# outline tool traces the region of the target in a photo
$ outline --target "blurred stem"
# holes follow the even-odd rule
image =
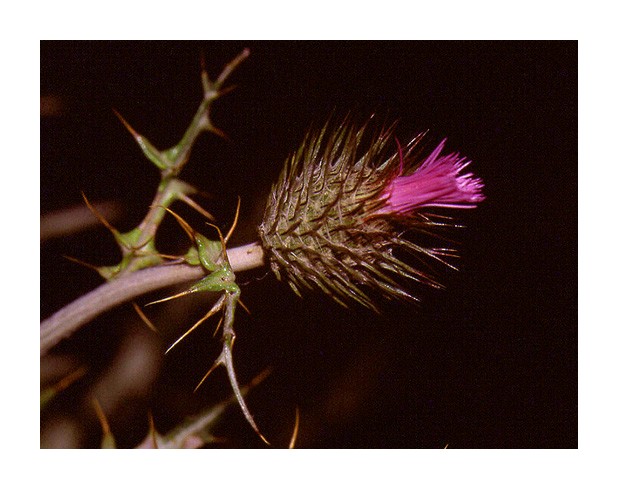
[[[55,313],[41,323],[41,356],[45,355],[54,346],[102,313],[143,294],[166,287],[201,278],[204,276],[204,269],[198,266],[192,266],[184,265],[161,265],[133,272],[106,283],[72,302]],[[265,265],[263,249],[257,242],[227,250],[230,264],[235,272],[244,271]]]
[[[40,241],[43,242],[50,239],[67,236],[87,230],[101,224],[97,218],[84,204],[70,208],[49,212],[40,218]],[[120,204],[114,201],[105,201],[96,203],[94,205],[102,216],[109,222],[115,221],[123,213]]]
[[[230,398],[214,406],[210,406],[197,415],[186,420],[165,435],[161,435],[155,432],[149,433],[143,441],[135,448],[142,449],[159,448],[163,449],[180,448],[198,448],[210,442],[218,440],[211,432],[212,426],[216,423],[227,408],[237,400],[236,396],[231,396]],[[242,395],[246,395],[250,390],[254,388],[270,375],[271,369],[269,368],[264,370],[254,378],[251,382],[240,389]]]

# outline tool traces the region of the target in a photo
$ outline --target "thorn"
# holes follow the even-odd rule
[[[215,337],[220,328],[223,321],[223,317],[222,315],[213,333],[213,338]]]
[[[179,224],[188,236],[194,243],[195,237],[194,231],[188,223],[181,217],[177,213],[166,207],[160,206],[163,209],[169,213],[174,216]]]
[[[195,189],[193,193],[191,194],[198,195],[199,195],[206,199],[214,199],[214,198],[213,194],[210,193],[202,190],[200,189]]]
[[[237,206],[233,223],[227,234],[225,238],[226,245],[228,241],[235,229],[237,225],[238,221],[240,208],[241,200],[240,196],[238,196]]]
[[[288,446],[289,449],[294,449],[296,442],[299,429],[299,410],[298,406],[296,406],[295,413],[295,424],[292,436],[290,442]]]
[[[200,72],[202,73],[206,72],[206,67],[205,54],[203,50],[200,53]]]
[[[175,346],[200,325],[209,318],[216,313],[221,309],[225,301],[225,297],[223,294],[209,311],[206,315],[199,320],[181,336],[166,350],[165,354],[169,353]]]
[[[395,140],[398,148],[399,162],[399,175],[402,175],[404,170],[404,162],[403,151],[401,145],[399,141],[395,136],[394,138]]]
[[[216,220],[214,216],[204,209],[197,203],[193,199],[183,194],[180,197],[180,199],[199,213],[207,219],[214,222]]]
[[[176,263],[181,263],[183,262],[185,257],[181,255],[172,255],[161,253],[157,253],[156,256],[166,259],[171,260]]]
[[[103,410],[100,404],[97,399],[93,397],[92,402],[94,408],[98,419],[101,425],[103,437],[101,443],[101,448],[116,448],[115,440],[109,426],[107,419]]]
[[[251,315],[251,313],[247,306],[239,299],[238,298],[238,302],[248,315]]]
[[[217,90],[225,81],[236,68],[241,63],[250,55],[250,49],[246,48],[230,62],[226,65],[214,84]]]
[[[139,307],[137,303],[133,302],[132,303],[133,307],[139,316],[149,329],[158,334],[158,330],[145,314],[141,308]]]
[[[92,397],[92,403],[96,413],[97,417],[99,420],[104,435],[110,433],[110,428],[107,419],[99,402],[96,398]]]
[[[165,302],[171,300],[187,295],[188,295],[194,292],[195,291],[187,290],[174,295],[158,300],[150,302],[144,305],[147,306],[145,307],[152,305]]]
[[[218,128],[211,123],[209,122],[206,127],[206,131],[207,130],[211,132],[220,137],[228,142],[232,142],[231,138],[222,130]]]
[[[226,241],[223,236],[221,230],[217,225],[210,223],[207,222],[206,224],[216,229],[222,246],[221,256],[226,257],[227,257],[226,245]]]
[[[228,378],[237,401],[245,418],[257,435],[261,438],[263,442],[270,446],[272,445],[259,430],[255,421],[249,410],[243,397],[239,386],[236,377],[233,365],[231,346],[224,342],[224,346],[218,361],[224,365],[228,374]]]
[[[233,232],[237,224],[238,220],[239,213],[240,207],[240,196],[238,199],[237,207],[234,220],[232,226],[228,232],[226,237],[224,238],[220,228],[216,225],[212,223],[206,222],[206,225],[213,227],[217,231],[222,248],[221,255],[227,262],[228,260],[226,247],[227,241]]]
[[[146,138],[135,131],[119,112],[113,109],[114,112],[125,127],[131,134],[146,157],[161,170],[168,170],[174,165],[166,158],[165,154],[161,152],[150,143],[147,138]]]
[[[207,73],[205,55],[203,50],[200,57],[200,75],[202,83],[203,88],[205,92],[212,90],[212,83]]]
[[[230,85],[226,87],[219,90],[217,94],[217,97],[220,97],[229,93],[235,90],[238,86],[239,85]]]
[[[264,381],[272,373],[273,369],[272,367],[266,367],[266,368],[253,378],[248,385],[248,388],[252,388],[258,385]]]
[[[152,440],[153,448],[158,449],[158,445],[156,428],[155,427],[153,415],[151,410],[149,410],[148,413],[148,417],[149,431],[152,437]]]
[[[115,114],[119,119],[121,122],[134,138],[137,139],[142,136],[138,133],[133,129],[133,128],[126,120],[116,109],[112,109]]]
[[[54,389],[58,392],[65,390],[65,389],[85,375],[87,371],[86,367],[82,366],[76,370],[70,373],[59,381],[54,385]]]
[[[88,208],[99,221],[112,233],[118,243],[121,245],[123,244],[119,241],[119,233],[105,218],[89,201],[86,196],[82,190],[81,194]]]
[[[216,368],[223,364],[220,356],[213,364],[194,389],[193,392],[195,393],[199,388],[205,381]]]
[[[88,263],[76,258],[66,255],[60,255],[64,258],[70,261],[78,264],[87,268],[91,269],[100,273],[99,271],[99,267],[96,266]]]

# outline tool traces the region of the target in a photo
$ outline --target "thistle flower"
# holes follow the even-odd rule
[[[472,173],[461,175],[461,171],[471,163],[464,158],[460,158],[455,152],[445,156],[441,156],[446,140],[445,138],[418,168],[408,175],[404,174],[403,157],[400,155],[400,174],[391,181],[386,192],[387,201],[384,207],[377,212],[387,214],[401,214],[408,215],[423,207],[464,208],[473,208],[485,198],[482,192],[483,184],[479,178],[474,178]]]
[[[419,300],[405,286],[411,281],[439,288],[439,284],[430,272],[432,262],[439,262],[452,267],[444,258],[455,256],[455,250],[424,245],[427,236],[434,236],[433,229],[447,224],[425,210],[432,208],[473,208],[484,199],[482,181],[470,173],[460,174],[470,162],[456,154],[442,155],[445,139],[423,160],[421,145],[425,134],[420,134],[402,148],[393,135],[393,127],[384,129],[372,138],[367,137],[367,124],[357,129],[346,122],[332,130],[328,124],[319,132],[308,135],[298,150],[289,158],[277,183],[273,186],[259,233],[268,260],[277,278],[286,280],[299,296],[302,288],[318,288],[343,305],[354,301],[376,310],[376,295],[392,298]],[[395,142],[399,150],[393,153]]]

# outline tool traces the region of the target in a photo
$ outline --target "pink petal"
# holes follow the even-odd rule
[[[481,179],[475,177],[472,173],[460,174],[463,169],[471,163],[465,158],[461,158],[456,153],[440,156],[445,144],[445,138],[434,150],[413,174],[395,177],[386,190],[387,201],[385,206],[379,213],[388,213],[407,214],[419,208],[430,207],[473,208],[485,198],[482,192],[483,184]]]

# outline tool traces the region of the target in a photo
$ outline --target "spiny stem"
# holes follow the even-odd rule
[[[188,128],[177,146],[166,151],[167,155],[172,158],[172,165],[165,171],[163,171],[163,175],[177,175],[187,162],[195,141],[202,132],[209,131],[222,135],[222,132],[213,125],[210,119],[210,107],[213,101],[220,97],[225,91],[222,86],[229,76],[242,61],[247,58],[249,54],[249,50],[245,48],[236,58],[226,65],[215,83],[211,83],[208,79],[206,72],[202,69],[202,81],[204,92],[202,101]]]
[[[256,433],[268,446],[271,443],[263,436],[258,427],[242,395],[240,387],[237,380],[233,363],[233,359],[232,350],[235,337],[235,333],[233,328],[235,309],[239,292],[232,294],[226,292],[227,301],[223,329],[223,347],[219,359],[214,363],[223,365],[226,369],[231,386],[238,403],[245,418]]]
[[[161,265],[154,267],[137,271],[108,282],[64,307],[45,320],[41,324],[41,357],[63,339],[69,336],[102,313],[145,293],[177,284],[202,278],[204,274],[204,269],[198,266],[180,265]],[[263,250],[257,242],[227,250],[230,264],[235,272],[243,271],[259,267],[264,265],[264,255]]]
[[[140,242],[143,244],[153,239],[161,222],[166,214],[165,209],[182,196],[194,192],[193,187],[186,183],[175,178],[163,178],[147,214],[138,228],[140,232]]]
[[[137,142],[144,154],[161,172],[161,180],[149,211],[142,222],[137,228],[122,234],[109,227],[120,246],[123,258],[119,265],[108,267],[101,267],[100,274],[108,279],[121,277],[141,269],[159,264],[162,260],[154,246],[154,238],[165,214],[164,210],[177,200],[183,200],[193,207],[196,207],[188,196],[196,191],[192,186],[183,182],[177,178],[187,162],[197,138],[204,132],[209,131],[219,135],[224,134],[212,124],[210,114],[211,104],[225,93],[224,83],[235,68],[250,54],[246,48],[233,60],[227,64],[215,82],[211,83],[206,72],[202,69],[203,98],[189,126],[178,144],[164,151],[159,150],[143,136],[136,131],[117,111],[116,114]]]

